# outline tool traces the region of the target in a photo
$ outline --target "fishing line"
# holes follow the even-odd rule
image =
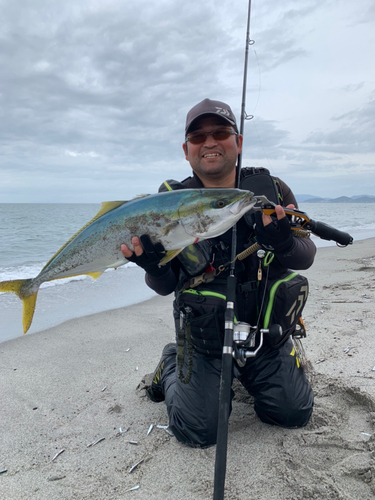
[[[254,107],[254,109],[253,113],[255,114],[255,112],[259,103],[260,99],[260,94],[262,89],[261,86],[261,74],[259,61],[256,50],[254,48],[253,52],[255,55],[257,63],[258,71],[259,82],[258,87],[258,95],[256,103]],[[254,42],[255,44],[255,41]]]
[[[252,115],[247,115],[245,112],[245,119],[248,120],[255,118],[256,111],[260,101],[260,97],[262,90],[262,85],[261,70],[258,56],[257,52],[254,47],[252,53],[255,55],[258,71],[258,92],[257,99],[252,112]],[[271,171],[273,170],[271,163],[267,154],[261,138],[258,129],[256,125],[256,120],[253,120],[253,124],[259,144],[263,152],[263,154]],[[253,9],[252,16],[252,32],[256,31],[256,25],[258,17],[257,16],[257,7],[255,4],[255,9]],[[255,40],[249,39],[248,41],[249,45],[255,45]]]
[[[258,87],[258,94],[256,103],[254,107],[253,113],[254,115],[260,100],[260,94],[262,89],[261,82],[261,74],[259,61],[257,53],[255,49],[256,48],[253,48],[253,52],[255,55],[256,60],[258,69],[258,76],[259,80]],[[256,25],[258,17],[257,16],[257,4],[255,4],[255,9],[252,5],[252,11],[251,15],[252,19],[252,33],[256,32],[257,27]],[[249,39],[249,45],[255,45],[255,40],[251,39],[250,41]]]
[[[255,113],[260,101],[260,97],[262,89],[261,72],[258,55],[254,48],[253,52],[255,56],[257,64],[259,81],[258,86],[258,93],[256,102],[254,107],[253,114],[247,114],[245,110],[242,110],[243,115],[243,119],[248,121],[255,119]],[[273,168],[268,157],[256,125],[255,120],[253,122],[253,123],[258,140],[270,170],[273,170]],[[248,45],[255,45],[255,40],[248,39]],[[243,129],[242,132],[243,135]]]
[[[261,72],[260,68],[259,59],[256,51],[254,48],[253,53],[255,54],[256,62],[257,62],[259,82],[258,87],[258,95],[256,103],[254,107],[253,115],[245,115],[245,120],[249,120],[255,117],[255,113],[258,106],[260,100],[260,96],[262,89]],[[272,172],[273,168],[268,157],[256,125],[256,121],[254,120],[252,121],[260,145],[264,155],[267,161],[267,164]],[[254,45],[255,41],[252,40]]]
[[[258,139],[264,155],[267,161],[269,167],[271,172],[273,169],[273,168],[268,157],[262,142],[258,129],[257,129],[255,121],[254,120],[253,125]]]
[[[258,95],[256,103],[254,107],[254,112],[253,110],[254,116],[260,100],[260,95],[262,90],[261,71],[260,67],[259,60],[256,50],[254,48],[253,52],[255,55],[257,63],[258,70],[259,84],[258,91]],[[252,122],[260,145],[262,149],[264,155],[267,161],[267,163],[271,171],[273,170],[272,166],[268,157],[259,133],[258,129],[256,125],[256,121],[255,120]]]

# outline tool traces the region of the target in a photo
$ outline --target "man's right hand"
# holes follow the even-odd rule
[[[131,241],[134,249],[134,253],[126,244],[121,244],[121,251],[127,260],[135,263],[142,268],[149,274],[153,276],[158,276],[164,274],[166,270],[166,266],[159,266],[158,264],[165,254],[165,250],[162,244],[160,243],[153,244],[149,236],[147,235],[143,235],[139,238],[134,236]]]
[[[143,253],[143,248],[140,239],[137,237],[133,237],[131,241],[132,245],[133,245],[134,251],[135,256],[141,256]],[[121,251],[128,261],[133,255],[133,253],[126,244],[122,244],[121,247]]]

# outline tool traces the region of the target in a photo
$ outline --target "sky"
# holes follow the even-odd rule
[[[186,115],[190,108],[206,97],[227,102],[240,121],[245,52],[248,0],[157,0],[48,0],[0,0],[0,203],[48,203],[52,202],[87,203],[130,199],[138,194],[154,193],[165,179],[183,180],[192,170],[182,151]],[[245,121],[243,166],[265,167],[285,181],[295,193],[329,197],[375,194],[375,3],[371,0],[284,0],[252,0],[251,12],[249,53],[246,94],[246,114],[254,117]]]

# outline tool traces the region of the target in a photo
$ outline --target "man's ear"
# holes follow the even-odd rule
[[[242,151],[243,140],[243,136],[239,134],[237,137],[238,141],[238,152],[241,153]]]
[[[185,143],[184,142],[182,146],[185,156],[185,158],[188,162],[188,147],[186,142]]]

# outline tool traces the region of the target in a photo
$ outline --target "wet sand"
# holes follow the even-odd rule
[[[1,498],[9,500],[71,500],[75,499],[106,500],[132,498],[152,500],[212,499],[215,456],[215,447],[203,450],[183,446],[163,428],[168,422],[165,404],[153,404],[145,397],[142,379],[154,370],[164,345],[174,339],[171,309],[172,297],[156,297],[146,302],[69,321],[59,326],[0,344],[1,437],[0,462],[0,480]],[[255,414],[251,400],[241,388],[237,388],[229,427],[226,498],[239,500],[306,499],[369,500],[375,497],[375,344],[373,339],[375,324],[375,238],[356,242],[345,250],[334,247],[320,248],[312,269],[301,273],[309,277],[310,295],[304,314],[308,335],[303,343],[311,368],[309,376],[315,392],[315,409],[310,423],[303,429],[280,429],[261,423]],[[130,468],[143,460],[131,473]]]

